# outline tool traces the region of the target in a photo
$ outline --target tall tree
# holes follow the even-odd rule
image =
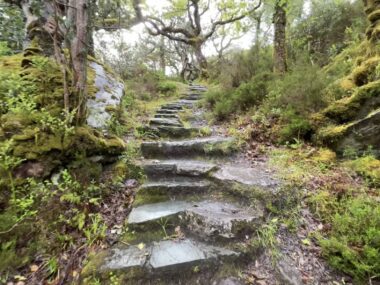
[[[228,1],[224,0],[217,3],[211,3],[211,1],[193,0],[185,1],[170,1],[171,5],[162,17],[158,17],[151,15],[142,16],[145,23],[150,34],[156,36],[161,35],[166,37],[171,40],[184,43],[192,47],[200,67],[202,77],[208,77],[207,67],[208,63],[202,49],[206,41],[212,37],[219,27],[236,22],[241,20],[261,6],[261,0],[254,1],[254,6],[249,5],[244,1]],[[210,9],[211,5],[215,5],[212,8],[218,12],[218,14],[214,21],[211,16],[211,25],[205,25],[205,15]]]
[[[77,117],[79,120],[83,120],[85,116],[85,109],[87,97],[87,87],[86,89],[87,72],[88,38],[89,40],[88,31],[89,5],[88,0],[69,0],[68,21],[73,24],[73,37],[71,40],[71,48],[70,50],[72,62],[73,76],[73,85],[77,96],[76,108],[78,109],[77,113]]]
[[[273,57],[274,61],[274,72],[278,74],[284,74],[287,70],[287,61],[286,40],[286,36],[287,14],[287,0],[276,0],[274,10],[273,22],[274,24],[274,53]]]

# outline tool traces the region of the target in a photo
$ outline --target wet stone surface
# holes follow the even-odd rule
[[[195,176],[205,176],[212,171],[217,170],[218,166],[215,164],[203,161],[191,160],[148,160],[143,163],[143,167],[146,174],[150,177],[161,177],[167,175]]]
[[[243,234],[252,231],[258,223],[262,221],[263,215],[263,211],[258,208],[254,209],[244,208],[234,204],[216,201],[207,200],[198,202],[174,201],[170,201],[140,206],[132,210],[127,223],[131,225],[156,222],[162,219],[177,215],[182,217],[180,224],[190,232],[195,233],[199,236],[205,238],[205,237],[214,238],[220,237],[227,238],[233,238],[238,234]]]
[[[156,193],[177,194],[187,194],[185,193],[192,194],[201,193],[207,191],[211,185],[211,182],[206,180],[199,180],[187,178],[176,177],[172,179],[163,179],[155,181],[149,181],[145,183],[141,186],[139,191],[146,193],[150,193],[152,194]]]
[[[233,165],[222,165],[219,170],[212,174],[212,177],[220,182],[237,182],[246,185],[259,187],[264,188],[272,188],[276,187],[280,185],[280,181],[278,179],[274,178],[272,173],[268,173],[265,168],[257,167],[253,168],[249,166]]]
[[[137,267],[148,270],[177,270],[184,266],[193,266],[202,264],[206,262],[213,262],[221,258],[236,257],[240,254],[230,250],[205,244],[188,239],[182,240],[168,240],[157,242],[147,245],[142,250],[136,246],[131,246],[122,249],[116,248],[112,250],[109,256],[101,267],[102,271],[122,270],[126,271]]]
[[[182,124],[178,119],[160,118],[155,118],[151,119],[150,122],[149,122],[151,126],[154,125],[170,126],[181,127],[182,125]]]
[[[215,152],[219,149],[222,149],[227,144],[233,143],[233,139],[229,138],[219,137],[210,137],[206,138],[201,138],[188,140],[178,141],[151,142],[146,142],[142,143],[141,148],[143,154],[146,158],[158,156],[174,156],[179,155],[188,156],[203,155],[208,153]]]

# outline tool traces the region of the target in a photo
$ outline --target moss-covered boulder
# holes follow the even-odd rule
[[[316,132],[316,137],[318,141],[333,147],[342,154],[346,148],[354,149],[359,152],[363,152],[370,147],[380,156],[380,67],[380,51],[378,48],[380,29],[380,1],[367,1],[365,4],[365,11],[368,17],[370,24],[367,30],[367,38],[360,46],[361,52],[356,53],[356,65],[352,67],[351,73],[338,82],[334,82],[333,87],[326,89],[334,91],[341,98],[331,103],[328,107],[318,114],[314,116]],[[337,69],[336,65],[325,71]]]

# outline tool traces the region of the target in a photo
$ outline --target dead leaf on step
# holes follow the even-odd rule
[[[141,243],[137,245],[137,248],[141,250],[143,250],[145,248],[145,244],[143,243]]]
[[[36,272],[39,268],[39,266],[35,264],[34,264],[30,266],[30,271],[32,272]]]

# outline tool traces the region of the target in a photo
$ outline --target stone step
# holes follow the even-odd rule
[[[176,177],[171,179],[164,179],[156,181],[148,181],[141,186],[138,193],[142,195],[142,194],[149,195],[149,194],[156,195],[177,195],[194,194],[198,194],[203,193],[210,189],[213,184],[209,181],[205,180],[194,179],[190,177]]]
[[[203,177],[207,176],[210,172],[218,170],[218,166],[215,164],[203,161],[191,160],[146,160],[140,165],[144,168],[145,174],[149,177],[161,177],[166,175],[171,176],[175,175],[184,176],[190,176]]]
[[[175,114],[155,114],[155,116],[153,117],[158,118],[164,118],[171,119],[175,119],[179,120],[179,116]]]
[[[144,205],[133,209],[128,218],[128,227],[134,230],[142,230],[142,235],[146,231],[153,230],[154,227],[158,225],[160,220],[172,221],[167,225],[171,224],[174,227],[179,226],[192,234],[207,240],[212,239],[229,239],[237,237],[241,237],[252,232],[263,220],[263,210],[258,207],[254,209],[245,208],[231,203],[227,203],[216,201],[207,200],[198,202],[172,201]]]
[[[200,128],[190,128],[171,126],[164,126],[160,125],[154,126],[146,126],[142,129],[146,132],[152,133],[155,137],[160,138],[158,137],[165,138],[186,138],[191,137],[199,133]]]
[[[202,95],[198,94],[192,94],[184,96],[183,95],[182,99],[194,101],[200,100],[202,97]]]
[[[159,280],[160,276],[172,275],[179,276],[179,280],[183,278],[185,273],[193,275],[197,273],[191,269],[198,267],[204,267],[215,268],[223,262],[234,261],[239,255],[239,253],[225,248],[213,246],[190,239],[183,239],[179,240],[164,240],[144,245],[134,246],[136,245],[117,247],[100,253],[92,258],[82,271],[82,276],[86,277],[95,276],[99,278],[105,278],[109,280],[110,272],[117,276],[124,276],[123,280],[117,279],[123,282],[131,282],[131,278],[135,278],[140,281],[145,279],[147,283],[134,283],[137,284],[158,284],[154,282]],[[180,283],[175,284],[191,284],[186,282],[186,278]]]
[[[185,107],[190,107],[195,106],[193,105],[197,102],[194,100],[190,100],[182,99],[178,101],[178,105],[179,104]]]
[[[151,158],[163,156],[167,157],[190,156],[205,155],[226,154],[230,153],[235,150],[235,142],[232,138],[216,137],[209,137],[207,138],[202,138],[187,140],[172,141],[156,142],[143,142],[141,145],[141,149],[142,153],[145,158]]]
[[[275,178],[273,174],[269,170],[262,166],[258,165],[254,167],[248,165],[226,164],[219,167],[218,170],[210,174],[210,177],[216,182],[221,185],[229,187],[234,184],[238,184],[242,186],[246,185],[245,186],[257,189],[270,189],[275,190],[281,183],[280,179]]]
[[[183,109],[183,106],[177,103],[171,103],[173,104],[168,104],[161,106],[161,110],[179,110]]]
[[[189,89],[191,91],[198,91],[203,92],[207,91],[207,88],[200,86],[190,86]]]
[[[183,126],[181,122],[180,121],[176,119],[162,118],[153,118],[149,120],[150,127],[151,126],[168,126],[181,127]]]
[[[178,110],[174,110],[170,109],[172,110],[166,109],[159,109],[161,110],[157,110],[156,113],[159,114],[177,114],[178,112]]]

